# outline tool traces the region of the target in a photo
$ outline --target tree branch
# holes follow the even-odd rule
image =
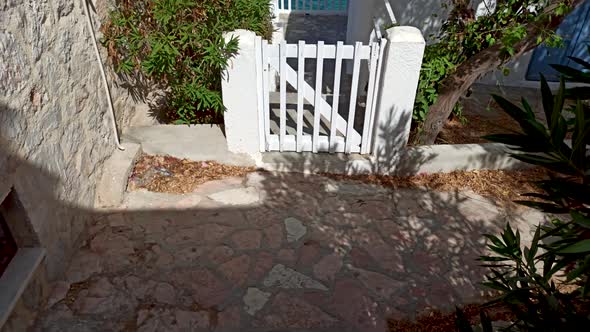
[[[555,30],[566,16],[552,16],[548,22],[537,22],[526,24],[527,33],[525,38],[512,46],[514,53],[510,56],[503,58],[499,56],[506,45],[499,43],[487,48],[479,52],[456,67],[455,71],[441,82],[438,99],[435,104],[431,106],[428,115],[421,132],[417,138],[418,142],[422,144],[433,144],[457,102],[474,83],[484,75],[506,63],[513,59],[517,58],[537,46],[537,37],[546,29]],[[558,0],[551,0],[540,15],[549,15],[554,12],[557,7],[562,1]],[[585,0],[574,0],[572,3],[572,10],[581,4]]]

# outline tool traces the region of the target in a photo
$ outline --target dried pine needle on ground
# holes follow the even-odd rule
[[[200,185],[206,182],[216,180],[228,177],[242,177],[247,174],[255,171],[255,167],[243,167],[226,165],[211,161],[193,161],[166,156],[152,156],[144,154],[140,157],[135,166],[129,179],[128,190],[132,190],[145,189],[149,191],[167,193],[188,193],[192,192]]]
[[[459,190],[470,190],[480,195],[502,202],[510,202],[527,193],[543,193],[535,186],[534,182],[548,178],[548,172],[542,169],[536,168],[514,171],[492,170],[458,171],[446,173],[422,174],[408,177],[392,176],[368,175],[361,175],[349,176],[330,174],[323,174],[333,179],[342,180],[352,180],[396,188],[425,188],[441,192],[445,192]]]
[[[444,313],[436,311],[425,312],[421,314],[414,320],[397,320],[389,319],[388,326],[390,332],[421,332],[425,331],[432,332],[453,332],[457,331],[456,322],[456,312],[451,312]],[[467,320],[472,324],[480,324],[480,311],[484,311],[493,322],[501,321],[508,322],[514,320],[514,316],[507,307],[500,305],[496,305],[492,307],[487,307],[476,304],[470,304],[461,308]]]
[[[409,177],[370,175],[342,175],[325,173],[321,175],[337,180],[356,181],[396,188],[426,188],[434,191],[445,192],[459,190],[470,190],[478,194],[495,200],[499,202],[511,202],[526,193],[541,193],[533,182],[548,178],[548,172],[542,169],[532,168],[527,170],[512,171],[492,170],[458,171],[447,173],[423,174]],[[242,177],[249,173],[256,171],[256,168],[225,165],[212,161],[193,161],[166,156],[152,156],[143,154],[138,160],[129,179],[128,190],[144,189],[155,192],[172,193],[190,193],[203,183],[228,177]]]

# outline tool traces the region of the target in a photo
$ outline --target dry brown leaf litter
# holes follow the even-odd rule
[[[496,134],[513,133],[522,132],[517,122],[503,112],[498,110],[492,114],[473,114],[465,113],[462,120],[454,117],[446,122],[435,144],[462,144],[489,143],[490,141],[481,138],[486,135]]]
[[[456,322],[456,316],[455,312],[443,313],[439,311],[431,311],[422,314],[414,320],[396,320],[392,319],[388,321],[389,331],[394,332],[453,332],[457,331]],[[485,311],[489,318],[493,321],[510,321],[515,318],[508,308],[498,305],[494,307],[485,307],[475,304],[469,304],[460,309],[464,312],[466,318],[472,325],[476,324],[480,324],[480,311]]]
[[[174,193],[180,194],[193,192],[198,186],[208,181],[219,180],[228,177],[242,177],[249,173],[254,172],[256,168],[250,167],[243,167],[226,165],[211,161],[191,161],[184,159],[180,159],[168,156],[152,156],[143,154],[139,159],[135,165],[129,180],[128,190],[146,189],[153,192]]]
[[[356,181],[397,188],[425,188],[436,191],[445,192],[460,190],[470,190],[482,196],[494,199],[500,202],[511,202],[526,193],[536,193],[540,192],[533,182],[548,178],[548,173],[542,169],[529,169],[517,171],[487,170],[468,171],[457,171],[449,173],[424,174],[408,177],[372,175],[353,175],[321,174],[327,177],[338,180]],[[129,180],[129,190],[145,189],[153,192],[176,193],[190,193],[203,183],[228,177],[242,177],[257,170],[253,167],[243,167],[226,165],[211,161],[198,162],[166,156],[158,156],[142,155],[137,162]]]
[[[395,188],[425,188],[436,191],[442,192],[446,192],[458,190],[470,190],[482,196],[487,197],[502,202],[511,202],[520,198],[521,195],[527,193],[541,193],[540,189],[537,188],[533,182],[548,178],[548,172],[542,169],[533,168],[531,169],[514,171],[492,170],[458,171],[447,173],[423,174],[407,177],[394,176],[364,175],[347,176],[330,174],[326,174],[329,178],[340,180],[352,180]]]
[[[80,282],[71,284],[69,289],[66,295],[62,301],[65,304],[69,307],[71,307],[78,298],[79,294],[84,290],[88,289],[89,287],[89,283],[88,280]]]

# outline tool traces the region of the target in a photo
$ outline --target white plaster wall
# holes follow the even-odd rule
[[[504,66],[508,71],[508,75],[504,75],[503,69],[496,70],[483,77],[479,81],[479,83],[486,84],[506,86],[532,87],[539,88],[539,81],[530,81],[526,79],[527,70],[533,54],[534,50],[531,51],[527,52],[520,57],[509,62]]]
[[[389,1],[398,24],[404,26],[411,26],[416,27],[421,30],[427,42],[432,41],[431,35],[436,35],[441,27],[444,19],[448,14],[448,10],[444,9],[441,5],[447,0],[351,0],[350,4],[348,24],[347,39],[348,43],[359,41],[367,42],[370,34],[373,29],[373,17],[383,24],[389,24],[390,19],[386,9],[384,1]]]
[[[448,0],[389,0],[397,20],[400,25],[405,25],[417,27],[421,30],[428,44],[429,43],[435,41],[444,21],[452,8],[447,5],[451,2]],[[484,15],[490,11],[487,9],[495,9],[495,0],[471,0],[471,6],[476,10],[476,16]],[[380,3],[387,0],[375,0]]]
[[[444,20],[447,16],[451,8],[444,8],[442,4],[447,4],[450,0],[389,0],[398,24],[404,26],[414,26],[421,30],[428,45],[435,41]],[[347,43],[358,41],[368,42],[370,33],[373,29],[373,17],[382,22],[388,22],[387,13],[385,9],[384,0],[352,0],[350,4],[347,38]],[[505,67],[510,71],[509,75],[504,75],[502,70],[497,70],[482,78],[479,82],[485,84],[512,86],[528,86],[535,87],[539,85],[536,81],[526,81],[526,73],[532,55],[532,51],[509,63]],[[495,0],[473,0],[472,3],[477,15],[485,15],[491,9],[495,8]]]
[[[414,26],[421,30],[428,44],[429,43],[434,40],[440,29],[444,20],[447,16],[450,10],[442,7],[443,3],[448,3],[448,0],[389,0],[397,20],[400,25]]]
[[[368,42],[369,36],[372,29],[372,18],[375,8],[375,0],[360,1],[352,0],[349,3],[347,30],[346,43],[349,44],[353,44],[357,41]]]

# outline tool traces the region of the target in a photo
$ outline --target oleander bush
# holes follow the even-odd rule
[[[536,183],[546,193],[526,195],[537,199],[519,201],[519,203],[550,213],[560,215],[547,225],[538,225],[531,244],[525,246],[521,243],[520,234],[507,225],[500,236],[486,235],[490,241],[488,247],[493,254],[480,257],[489,271],[484,285],[500,293],[499,297],[491,303],[502,303],[509,307],[515,315],[514,330],[523,331],[583,331],[590,325],[590,135],[590,108],[586,102],[590,97],[590,86],[567,87],[565,82],[590,83],[590,63],[578,58],[570,58],[580,67],[552,66],[562,74],[560,88],[554,93],[543,77],[541,81],[542,101],[545,119],[540,119],[526,100],[522,99],[522,106],[518,106],[499,96],[493,96],[503,110],[521,125],[522,133],[502,134],[487,136],[489,140],[506,144],[511,147],[511,155],[515,158],[536,166],[543,167],[552,172],[552,178]]]
[[[182,124],[207,123],[217,123],[221,121],[224,109],[221,94],[221,75],[232,56],[236,54],[239,44],[238,39],[224,40],[223,33],[237,29],[248,29],[269,40],[272,35],[272,14],[268,0],[116,0],[107,21],[103,26],[103,44],[107,49],[116,72],[130,81],[149,81],[151,86],[163,89],[166,94],[164,107],[171,122]]]

